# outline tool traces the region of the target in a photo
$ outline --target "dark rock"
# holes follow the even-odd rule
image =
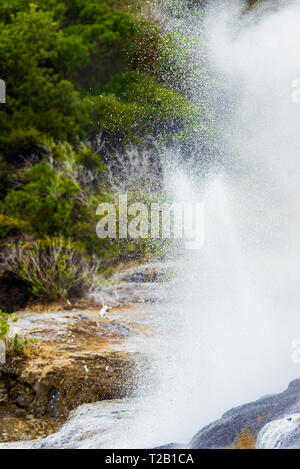
[[[19,384],[13,388],[11,392],[12,395],[14,395],[14,401],[17,405],[18,406],[22,408],[28,408],[32,403],[35,397],[35,394],[32,389],[28,386],[21,384]]]
[[[47,414],[53,417],[57,417],[56,418],[59,416],[59,403],[61,395],[60,391],[59,391],[54,387],[50,389],[49,394],[49,401],[47,407]]]
[[[226,448],[232,445],[245,428],[253,435],[257,436],[258,432],[268,423],[286,414],[292,414],[300,411],[300,379],[296,379],[289,384],[288,389],[281,393],[276,395],[270,395],[263,397],[256,401],[234,408],[227,412],[218,420],[201,429],[193,438],[190,444],[191,448],[201,449],[208,448]]]
[[[28,350],[28,355],[22,354],[7,357],[7,362],[0,367],[0,440],[6,441],[24,438],[23,430],[26,426],[21,425],[22,432],[17,436],[17,426],[19,421],[29,420],[33,417],[35,422],[30,431],[30,435],[34,430],[35,423],[39,429],[43,418],[52,423],[44,430],[48,434],[67,419],[70,411],[85,403],[97,402],[101,400],[120,399],[135,395],[137,373],[137,366],[143,366],[143,357],[137,353],[111,351],[111,352],[90,351],[81,353],[77,350],[74,352],[66,350],[63,356],[61,347],[57,356],[56,351],[52,344],[41,344],[38,349]],[[11,429],[7,431],[6,418],[12,418]]]
[[[173,277],[174,274],[171,267],[165,264],[153,263],[154,264],[149,264],[138,266],[128,269],[124,273],[119,273],[119,277],[123,282],[132,283],[157,283],[164,282]]]
[[[3,275],[0,279],[0,309],[9,314],[10,314],[20,309],[24,308],[27,304],[29,298],[28,285],[24,282],[12,276],[8,275]]]
[[[8,399],[8,395],[7,390],[5,384],[5,383],[0,381],[0,403],[3,402],[7,401]]]
[[[101,328],[106,336],[110,337],[111,336],[129,336],[134,334],[134,331],[128,326],[120,323],[116,321],[112,321],[111,323],[105,324],[101,324]],[[100,337],[104,334],[99,333]]]
[[[154,448],[155,449],[159,450],[164,449],[185,449],[189,448],[184,444],[178,443],[170,443],[168,444]]]

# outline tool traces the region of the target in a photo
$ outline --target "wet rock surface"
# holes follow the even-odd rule
[[[14,324],[12,333],[17,333],[35,341],[33,345],[25,348],[22,353],[9,357],[0,370],[0,448],[128,448],[135,444],[136,434],[128,434],[139,411],[136,389],[144,385],[139,380],[142,375],[151,368],[151,339],[159,336],[165,324],[164,315],[168,307],[168,296],[164,284],[172,269],[160,269],[158,264],[124,270],[118,277],[119,283],[111,285],[89,297],[66,305],[62,308],[37,305],[17,314],[18,322]],[[300,448],[300,378],[290,383],[287,390],[277,395],[270,395],[228,411],[218,420],[200,430],[188,445],[177,443],[154,446],[158,448],[255,448],[256,443],[258,448]],[[151,407],[145,412],[154,412]],[[147,381],[147,390],[151,382]]]
[[[300,449],[300,413],[296,413],[294,414],[290,414],[269,423],[262,428],[258,435],[256,449]]]
[[[270,422],[270,427],[277,419],[290,414],[300,412],[300,379],[296,379],[289,384],[288,389],[279,394],[266,396],[256,401],[232,409],[224,414],[218,421],[214,422],[200,430],[194,437],[191,442],[191,447],[196,449],[213,448],[227,448],[235,444],[243,432],[247,431],[248,435],[251,435],[255,441],[259,432],[264,426]],[[293,425],[294,434],[288,435],[292,438],[300,435],[299,427]],[[288,444],[286,439],[284,444]]]
[[[66,418],[71,410],[86,402],[127,397],[134,393],[137,376],[137,367],[145,362],[141,353],[120,350],[129,335],[135,335],[130,327],[109,319],[99,321],[97,311],[88,311],[84,317],[79,313],[44,313],[36,315],[25,314],[19,320],[15,329],[24,333],[29,338],[34,338],[37,342],[32,346],[25,348],[23,353],[8,358],[6,364],[0,368],[0,438],[5,441],[17,438],[24,439],[39,435],[41,430],[44,435],[55,431]]]
[[[24,348],[22,353],[7,357],[7,361],[0,369],[0,441],[27,440],[46,436],[57,431],[66,420],[71,411],[86,403],[128,398],[135,395],[141,374],[150,366],[146,340],[157,332],[152,320],[156,313],[147,304],[152,302],[154,292],[161,286],[155,281],[142,283],[142,280],[149,280],[149,275],[159,276],[159,266],[138,268],[139,283],[135,282],[134,268],[123,272],[117,285],[109,286],[93,296],[59,308],[55,305],[46,309],[44,305],[36,305],[16,314],[19,322],[12,324],[12,332],[34,340],[34,344]],[[103,314],[103,305],[110,305]],[[143,269],[147,272],[144,276]]]
[[[118,273],[113,276],[108,286],[100,291],[89,294],[89,299],[102,303],[116,306],[125,305],[154,303],[163,303],[169,301],[169,295],[164,283],[173,280],[176,269],[176,265],[172,262],[166,263],[155,263],[130,267],[121,269]]]
[[[8,314],[10,314],[19,309],[25,307],[28,301],[29,297],[28,288],[25,283],[20,280],[10,277],[9,275],[5,276],[0,274],[0,309]]]
[[[52,449],[87,449],[110,448],[115,448],[116,442],[124,441],[124,447],[126,447],[126,436],[128,427],[136,414],[135,401],[131,399],[123,399],[121,400],[112,400],[83,405],[71,412],[66,422],[56,433],[45,438],[38,438],[33,441],[23,441],[12,443],[0,443],[0,449],[11,448]]]
[[[128,269],[118,274],[121,281],[129,283],[159,283],[167,281],[169,279],[173,278],[174,269],[176,268],[175,263],[167,263],[163,265],[160,263],[152,263],[154,264],[149,264],[137,266]]]

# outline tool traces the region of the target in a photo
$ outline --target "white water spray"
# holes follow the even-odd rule
[[[203,250],[190,252],[181,260],[178,275],[180,282],[174,302],[178,307],[169,312],[168,320],[176,317],[179,333],[165,339],[175,355],[173,360],[162,358],[162,393],[152,398],[153,416],[150,433],[163,443],[170,441],[188,441],[199,428],[217,418],[229,408],[270,393],[281,391],[289,381],[299,376],[299,370],[291,359],[291,345],[294,338],[300,336],[299,308],[300,302],[300,268],[299,263],[300,241],[300,145],[299,130],[300,108],[292,102],[292,83],[300,74],[300,7],[299,2],[291,2],[267,10],[242,16],[241,2],[232,2],[232,6],[212,8],[208,13],[205,25],[210,70],[219,88],[212,100],[213,106],[212,115],[230,156],[224,158],[223,174],[210,181],[187,182],[184,174],[181,179],[187,187],[176,184],[176,197],[206,200],[206,241]]]
[[[194,90],[193,102],[201,104],[205,99],[225,150],[222,171],[218,162],[214,171],[199,179],[190,177],[188,169],[184,167],[167,177],[167,188],[177,202],[205,202],[205,244],[202,250],[188,252],[178,260],[177,280],[167,305],[157,305],[155,311],[162,325],[162,335],[152,343],[158,379],[147,395],[143,395],[134,405],[137,410],[134,416],[129,412],[128,423],[113,421],[113,427],[104,443],[99,436],[99,446],[118,448],[151,448],[171,442],[187,443],[202,426],[220,417],[223,412],[235,406],[284,389],[289,381],[299,376],[299,366],[292,362],[292,341],[300,337],[300,157],[300,140],[299,136],[300,106],[292,102],[292,84],[300,75],[300,6],[298,1],[286,2],[267,11],[260,9],[258,14],[241,14],[242,1],[233,1],[209,10],[204,23],[200,14],[199,25],[194,11],[190,22],[188,15],[182,20],[170,21],[170,28],[183,29],[182,33],[206,38],[206,56],[213,83],[206,91],[194,71],[202,66],[203,52],[193,54],[188,86]],[[81,417],[84,426],[98,428],[101,435],[107,404],[98,403]],[[71,445],[78,419],[77,415],[56,437],[48,437],[49,444],[61,446],[64,441]],[[98,446],[94,439],[88,445]]]

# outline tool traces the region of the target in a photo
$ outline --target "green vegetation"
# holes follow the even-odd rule
[[[24,346],[28,345],[29,343],[28,339],[24,338],[20,338],[18,334],[14,334],[12,337],[9,335],[10,329],[10,322],[17,322],[17,318],[11,317],[5,313],[0,309],[0,340],[4,341],[8,352],[12,352],[16,353],[22,350]]]
[[[140,0],[2,0],[0,7],[0,77],[7,83],[7,103],[0,106],[0,270],[23,281],[32,297],[52,300],[65,299],[71,295],[80,294],[92,280],[95,269],[104,270],[120,260],[146,257],[155,249],[160,252],[163,245],[151,244],[147,240],[99,239],[96,235],[96,208],[100,202],[114,202],[116,198],[108,177],[110,164],[130,146],[141,147],[145,139],[161,141],[164,146],[176,139],[186,139],[202,120],[202,112],[180,93],[180,89],[169,89],[161,74],[163,63],[169,63],[162,51],[171,47],[170,37],[144,15],[146,4]],[[152,197],[148,182],[143,180],[143,186],[128,188],[130,201],[150,201]]]
[[[133,71],[148,68],[152,64],[155,46],[160,42],[157,27],[135,14],[123,10],[125,2],[114,2],[114,8],[105,2],[98,0],[35,0],[4,0],[0,8],[1,41],[0,46],[0,75],[7,83],[7,105],[2,107],[0,113],[0,150],[6,160],[12,162],[31,154],[33,150],[38,151],[43,135],[77,144],[81,140],[104,130],[111,145],[116,145],[124,138],[134,138],[152,130],[163,121],[183,118],[188,105],[180,95],[160,86],[149,75]],[[146,125],[151,115],[152,128]],[[179,109],[180,103],[184,103],[183,109]],[[141,124],[136,122],[137,115]],[[147,96],[143,95],[148,88]],[[165,103],[167,108],[164,114]]]
[[[7,269],[29,285],[32,293],[36,298],[51,300],[64,300],[73,294],[81,293],[85,286],[91,283],[93,279],[93,275],[97,269],[98,265],[90,262],[84,255],[84,251],[75,244],[62,238],[46,238],[32,243],[20,242],[10,245],[9,254],[1,259],[2,263]]]

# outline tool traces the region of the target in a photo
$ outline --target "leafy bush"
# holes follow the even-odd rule
[[[124,1],[78,0],[71,2],[67,0],[41,0],[37,2],[29,0],[2,0],[0,11],[1,40],[0,49],[0,75],[7,83],[7,105],[0,109],[0,151],[7,161],[14,161],[40,151],[39,145],[46,135],[57,140],[66,140],[74,144],[90,136],[95,136],[104,130],[109,143],[108,150],[117,146],[127,138],[131,142],[148,133],[156,134],[160,125],[164,133],[182,131],[184,123],[195,110],[181,95],[159,85],[151,77],[162,54],[164,41],[158,27],[136,12],[144,4],[139,0]]]
[[[99,267],[99,262],[88,260],[80,248],[72,243],[61,238],[47,238],[43,240],[39,240],[34,243],[19,243],[10,246],[9,252],[5,254],[0,253],[0,265],[8,272],[12,273],[27,283],[30,287],[32,295],[37,298],[44,299],[52,301],[57,300],[64,300],[70,296],[80,294],[92,283],[94,274],[96,273]]]
[[[7,192],[10,188],[10,183],[12,178],[15,171],[15,168],[7,163],[1,154],[0,155],[0,200],[5,196]]]
[[[46,163],[38,163],[27,171],[23,172],[22,176],[25,181],[23,188],[18,190],[13,190],[8,193],[1,208],[3,212],[8,216],[25,220],[30,228],[30,231],[38,236],[63,234],[68,237],[73,233],[74,227],[74,223],[78,220],[79,204],[76,200],[76,195],[79,191],[79,185],[71,179],[63,177]]]
[[[2,0],[0,10],[1,43],[0,48],[0,75],[7,83],[7,105],[0,110],[0,122],[1,134],[8,136],[18,128],[28,132],[32,129],[58,139],[76,142],[90,134],[102,125],[91,120],[94,103],[92,97],[101,94],[104,85],[115,75],[125,70],[131,69],[137,56],[147,54],[138,47],[138,39],[143,37],[148,24],[144,19],[128,11],[128,5],[121,1],[108,3],[100,0],[78,0],[71,2],[67,0]],[[135,10],[138,2],[132,0],[131,3]]]
[[[43,147],[50,163],[45,161],[28,168],[26,167],[19,171],[16,179],[17,187],[13,190],[9,191],[0,206],[0,238],[4,237],[14,230],[28,233],[38,238],[42,239],[47,236],[70,238],[79,242],[90,254],[95,253],[102,256],[104,245],[103,240],[99,240],[96,235],[96,208],[99,203],[107,200],[106,190],[103,179],[106,169],[100,157],[92,152],[90,146],[82,144],[76,151],[69,143],[56,143],[51,141]],[[102,193],[98,193],[99,189]]]
[[[0,239],[5,237],[10,234],[14,234],[16,233],[29,231],[29,227],[27,223],[25,221],[17,219],[1,214],[0,215]]]
[[[92,190],[99,189],[99,185],[103,179],[103,176],[106,171],[106,167],[104,164],[100,155],[95,153],[91,145],[87,143],[82,143],[75,150],[73,146],[66,142],[55,142],[52,140],[47,140],[44,147],[47,155],[47,158],[51,165],[65,177],[67,177],[80,185],[84,188],[84,192],[88,194]]]
[[[10,322],[17,322],[17,318],[12,317],[0,310],[0,340],[4,341],[9,351],[17,352],[21,350],[24,346],[28,345],[29,342],[27,338],[20,338],[18,334],[16,334],[12,337],[9,336],[10,326]]]
[[[26,159],[31,157],[33,155],[38,156],[42,151],[41,145],[43,138],[37,130],[33,129],[17,129],[8,134],[9,135],[0,136],[0,152],[5,158],[9,162],[19,162]]]
[[[7,337],[8,333],[10,329],[9,320],[9,316],[5,313],[0,310],[0,340],[5,340]]]
[[[144,141],[181,139],[201,122],[202,110],[195,106],[179,92],[169,89],[167,83],[159,79],[159,68],[155,65],[160,58],[165,40],[170,41],[155,22],[146,21],[141,11],[152,7],[140,0],[2,0],[0,4],[0,77],[7,82],[7,103],[0,108],[0,239],[18,232],[26,233],[37,242],[5,246],[0,254],[2,267],[27,282],[33,295],[39,298],[62,299],[87,286],[95,266],[90,264],[89,256],[98,255],[106,266],[121,259],[130,259],[147,255],[154,248],[148,240],[99,239],[96,234],[96,206],[102,202],[114,202],[114,192],[123,187],[130,192],[131,201],[148,199],[150,188],[159,178],[159,162],[152,164],[158,153],[153,152],[148,166],[145,159],[137,160],[132,150],[124,151],[127,144],[140,144]],[[122,184],[124,160],[132,176],[127,186]],[[155,165],[156,171],[152,179],[147,176]],[[171,52],[165,62],[173,61]],[[135,169],[142,164],[145,172]]]
[[[101,122],[104,130],[107,129],[112,133],[116,133],[119,137],[120,141],[125,138],[132,142],[137,142],[142,135],[153,135],[160,136],[166,134],[171,136],[194,124],[202,118],[202,110],[193,105],[186,99],[182,95],[156,83],[154,79],[149,75],[136,72],[128,72],[117,76],[105,87],[106,95],[95,100],[94,113],[94,120]]]

